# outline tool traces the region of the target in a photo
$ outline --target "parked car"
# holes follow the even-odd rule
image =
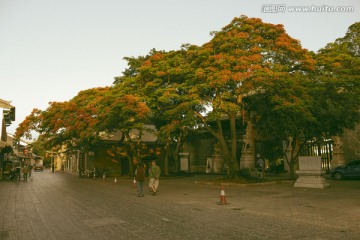
[[[341,166],[339,166],[330,170],[330,176],[336,179],[336,180],[340,180],[346,178],[360,178],[360,159],[358,159],[349,162]]]
[[[44,167],[42,164],[36,164],[34,167],[34,171],[43,171]]]

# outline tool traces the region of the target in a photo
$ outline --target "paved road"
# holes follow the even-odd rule
[[[218,205],[220,198],[220,187],[193,183],[198,180],[203,180],[210,176],[200,176],[175,179],[161,179],[159,195],[153,197],[148,191],[143,198],[137,197],[131,179],[121,179],[115,184],[111,181],[84,179],[65,173],[53,173],[46,170],[42,172],[34,172],[32,182],[15,182],[0,181],[0,240],[17,239],[31,240],[36,239],[77,239],[197,239],[360,239],[360,181],[331,181],[331,188],[325,190],[293,188],[291,183],[286,183],[263,186],[237,187],[225,187],[225,197],[229,205]]]

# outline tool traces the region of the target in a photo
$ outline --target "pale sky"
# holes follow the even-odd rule
[[[16,107],[16,121],[6,129],[8,133],[14,133],[16,128],[34,108],[45,110],[50,101],[67,101],[76,96],[79,91],[96,87],[111,86],[115,76],[120,76],[126,67],[125,57],[145,55],[153,48],[160,50],[176,50],[186,43],[201,45],[211,39],[210,32],[219,30],[234,18],[243,15],[260,18],[265,22],[283,25],[290,36],[300,40],[303,47],[315,52],[337,38],[344,36],[348,27],[354,23],[360,21],[360,0],[329,1],[309,0],[297,1],[287,0],[0,0],[0,98],[9,101]],[[330,12],[326,9],[349,5],[355,11],[349,12]],[[291,6],[312,7],[313,12],[291,12]]]

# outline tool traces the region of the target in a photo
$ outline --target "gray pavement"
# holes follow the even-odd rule
[[[220,186],[210,180],[218,177],[203,175],[189,177],[160,179],[160,193],[155,197],[145,190],[145,197],[137,197],[131,178],[120,178],[115,185],[113,179],[102,180],[82,179],[67,173],[53,173],[46,171],[33,173],[33,181],[19,182],[0,181],[0,240],[17,239],[186,239],[360,239],[360,181],[330,181],[331,187],[327,189],[311,189],[293,188],[291,182],[263,185],[230,185],[224,187],[225,197],[228,205],[218,205],[220,198]]]

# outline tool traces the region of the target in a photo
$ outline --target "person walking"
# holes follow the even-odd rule
[[[30,163],[28,166],[29,172],[28,176],[30,179],[31,181],[31,176],[33,167]]]
[[[259,158],[257,162],[257,163],[258,170],[257,171],[261,173],[259,174],[260,175],[256,174],[261,177],[261,178],[264,177],[265,174],[264,161],[263,159]]]
[[[28,166],[26,165],[22,168],[23,176],[24,181],[27,181],[29,170]]]
[[[145,168],[143,162],[139,161],[137,164],[137,166],[135,171],[135,175],[137,190],[139,198],[144,196],[143,191],[143,184],[145,180]]]
[[[21,177],[21,168],[20,164],[17,164],[15,172],[16,173],[16,177],[15,177],[17,181],[20,181]]]
[[[257,162],[257,167],[262,170],[264,167],[264,162],[260,157]]]
[[[154,160],[153,159],[151,168],[149,170],[149,187],[150,187],[152,191],[152,195],[156,195],[157,190],[159,185],[159,179],[161,172],[161,171],[160,167],[156,164],[156,160]]]

